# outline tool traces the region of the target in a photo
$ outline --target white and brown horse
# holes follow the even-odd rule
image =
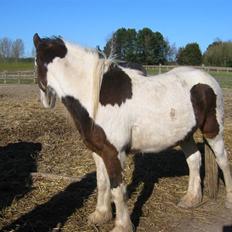
[[[193,207],[200,203],[202,195],[199,170],[201,165],[201,156],[193,139],[193,134],[198,127],[216,156],[216,160],[223,172],[224,176],[227,194],[226,199],[226,206],[232,208],[232,180],[228,161],[223,139],[223,97],[222,92],[218,84],[211,76],[204,72],[196,69],[184,67],[177,68],[167,73],[152,77],[145,77],[141,71],[120,66],[107,59],[100,59],[97,51],[85,48],[66,42],[60,38],[40,38],[36,33],[33,38],[36,49],[36,59],[41,97],[44,106],[52,108],[55,104],[55,97],[59,97],[71,115],[87,147],[93,151],[93,157],[96,163],[98,193],[96,210],[89,217],[90,222],[99,224],[111,219],[111,197],[116,207],[116,221],[113,231],[132,231],[132,226],[124,195],[125,191],[122,175],[126,151],[131,150],[145,152],[149,151],[158,152],[174,145],[179,144],[185,153],[189,170],[189,183],[186,195],[180,200],[179,207]]]

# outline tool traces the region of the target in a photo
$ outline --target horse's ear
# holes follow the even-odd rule
[[[35,33],[33,37],[33,41],[36,48],[37,48],[40,42],[41,42],[41,38],[39,37],[38,33]]]

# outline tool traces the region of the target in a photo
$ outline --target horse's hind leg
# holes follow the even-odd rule
[[[105,165],[101,157],[94,153],[93,152],[93,157],[95,161],[97,174],[97,191],[98,189],[97,198],[97,203],[95,211],[91,214],[89,215],[88,219],[90,223],[97,224],[101,224],[108,221],[112,218],[111,202],[111,198],[110,185],[109,178],[107,173]]]
[[[225,183],[227,195],[226,198],[226,207],[228,208],[232,208],[232,179],[231,175],[229,162],[227,157],[227,153],[224,146],[224,142],[222,134],[221,133],[216,136],[217,137],[211,138],[209,138],[205,137],[205,138],[210,146],[216,157],[217,164],[218,164],[222,171],[224,176]]]
[[[184,208],[188,208],[196,206],[201,202],[202,196],[201,184],[200,173],[201,159],[201,155],[194,140],[192,136],[187,139],[181,143],[181,147],[185,154],[185,155],[189,169],[189,178],[188,189],[186,194],[180,201],[178,205],[179,206]]]

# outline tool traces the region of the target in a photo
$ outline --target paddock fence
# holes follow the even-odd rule
[[[34,70],[29,70],[27,71],[6,71],[0,72],[0,84],[33,84],[37,83],[37,78],[36,71]],[[209,73],[216,78],[223,88],[232,88],[232,67],[217,67],[207,66],[201,65],[203,66],[195,66],[195,69],[196,68],[204,70]],[[166,72],[176,67],[179,67],[176,65],[143,65],[146,70],[147,70],[148,74],[148,75],[152,75],[159,74]]]
[[[174,68],[179,67],[178,65],[143,65],[143,67],[147,70],[154,70],[160,73],[166,72]],[[207,72],[223,72],[232,73],[232,67],[221,67],[211,66],[207,66],[201,65],[203,66],[193,66],[193,67],[204,70]]]
[[[6,71],[0,72],[0,84],[33,84],[37,83],[37,80],[36,73],[34,70],[30,70],[28,71]]]
[[[219,83],[220,84],[222,88],[232,88],[232,67],[219,67],[207,66],[201,65],[203,66],[194,66],[194,67],[205,71],[212,75]],[[179,67],[176,65],[143,65],[146,70],[147,70],[148,74],[148,75],[152,75],[161,74],[166,72],[176,67]]]

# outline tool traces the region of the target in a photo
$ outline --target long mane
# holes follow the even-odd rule
[[[108,71],[109,67],[112,63],[116,63],[116,62],[113,57],[113,56],[108,57],[102,52],[96,49],[92,48],[86,48],[74,43],[72,43],[65,41],[65,43],[68,47],[72,49],[72,55],[74,56],[75,60],[79,60],[82,59],[83,61],[83,57],[87,57],[85,59],[89,62],[90,66],[89,67],[91,78],[93,78],[91,82],[92,82],[91,90],[90,92],[92,100],[91,99],[92,104],[92,108],[90,113],[93,119],[95,119],[97,112],[99,104],[100,94],[100,92],[102,80],[104,73]]]

